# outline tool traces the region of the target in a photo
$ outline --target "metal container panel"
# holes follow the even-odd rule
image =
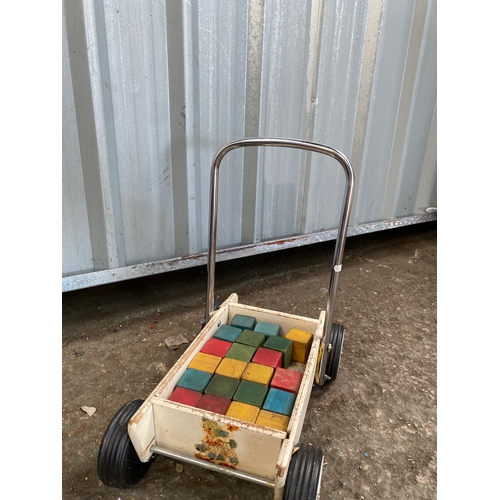
[[[228,142],[245,137],[283,137],[315,141],[336,148],[350,159],[356,174],[355,197],[349,235],[385,229],[435,219],[437,214],[425,211],[437,205],[436,168],[436,0],[312,0],[172,1],[64,0],[63,5],[63,262],[63,292],[206,263],[208,240],[210,166],[215,153]],[[295,150],[271,148],[232,151],[221,167],[217,247],[223,250],[221,260],[336,238],[344,181],[341,169],[329,158]]]
[[[83,182],[82,161],[79,145],[79,139],[73,90],[73,84],[69,67],[69,52],[66,34],[65,20],[63,17],[62,58],[63,69],[62,88],[62,157],[63,161],[62,170],[62,205],[64,209],[62,213],[63,239],[62,258],[63,270],[68,274],[89,272],[94,271],[90,236],[87,205]]]

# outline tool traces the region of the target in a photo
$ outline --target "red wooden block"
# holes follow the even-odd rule
[[[197,409],[198,408],[214,412],[220,414],[225,415],[226,412],[232,400],[209,394],[203,394],[197,405]]]
[[[291,392],[295,394],[298,392],[302,378],[302,373],[297,372],[290,370],[277,367],[275,373],[270,383],[270,387],[285,391]]]
[[[210,338],[203,347],[200,352],[217,356],[223,358],[226,354],[229,349],[233,343],[213,338]]]
[[[168,400],[172,401],[190,406],[196,407],[202,396],[202,393],[194,390],[188,389],[181,387],[177,387],[172,393]]]
[[[252,359],[252,362],[273,367],[275,369],[282,366],[282,353],[278,351],[273,350],[261,347],[256,352]]]

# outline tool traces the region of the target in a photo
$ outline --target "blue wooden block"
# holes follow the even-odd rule
[[[241,334],[242,330],[238,328],[225,324],[220,326],[213,336],[213,338],[217,339],[231,342],[235,342],[239,335]]]
[[[296,395],[292,393],[272,388],[270,388],[267,397],[261,409],[277,413],[288,416],[290,416],[292,412],[296,397]]]
[[[280,332],[280,328],[279,324],[271,323],[269,322],[259,321],[254,328],[254,331],[257,332],[264,334],[267,338],[270,336],[279,336]]]
[[[212,374],[208,372],[203,371],[191,368],[188,368],[181,377],[175,387],[181,387],[199,392],[203,392],[212,378]]]
[[[253,317],[246,315],[236,314],[233,318],[230,324],[231,326],[239,328],[243,330],[247,329],[252,331],[256,323],[256,319]]]

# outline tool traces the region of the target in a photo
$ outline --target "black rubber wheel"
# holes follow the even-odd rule
[[[310,444],[300,444],[298,450],[293,454],[288,471],[284,492],[283,500],[316,500],[319,494],[321,481],[323,462],[324,456],[322,450]]]
[[[344,335],[344,328],[341,324],[333,323],[332,327],[333,331],[331,345],[331,350],[328,351],[327,356],[327,364],[325,369],[325,373],[330,379],[329,381],[333,382],[337,378],[339,369],[342,351]]]
[[[104,484],[121,489],[129,488],[134,485],[142,478],[149,468],[152,462],[152,459],[146,463],[140,461],[129,437],[128,432],[128,422],[142,404],[143,400],[138,399],[126,403],[115,415],[110,422],[103,436],[100,447],[98,457],[98,475],[100,479]]]

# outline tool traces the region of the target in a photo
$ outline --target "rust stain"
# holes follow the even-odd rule
[[[226,425],[226,430],[216,422],[203,418],[202,423],[204,438],[202,442],[195,445],[196,450],[195,457],[210,462],[233,469],[235,469],[239,462],[236,454],[237,442],[232,438],[232,433],[239,429],[236,426]]]
[[[283,466],[279,464],[276,465],[277,473],[277,477],[283,477],[287,471],[288,467],[288,463],[286,466]]]

